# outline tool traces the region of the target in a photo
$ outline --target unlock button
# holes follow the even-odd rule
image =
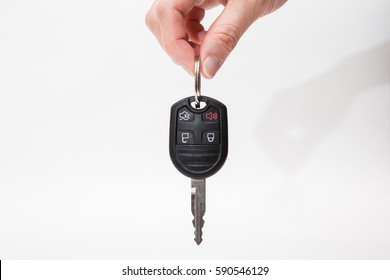
[[[202,144],[216,145],[219,144],[219,131],[204,131],[202,135]]]
[[[177,136],[177,144],[185,145],[188,144],[193,144],[195,143],[194,134],[192,131],[178,131]]]

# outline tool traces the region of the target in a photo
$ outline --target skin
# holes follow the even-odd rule
[[[145,19],[147,25],[159,42],[163,48],[176,64],[181,65],[188,73],[193,74],[194,68],[194,58],[196,55],[200,56],[201,68],[201,73],[203,77],[211,79],[214,76],[237,44],[239,40],[252,23],[263,16],[268,14],[281,7],[288,0],[156,0],[148,12]],[[205,15],[205,11],[220,5],[225,7],[222,12],[206,32],[201,22]]]

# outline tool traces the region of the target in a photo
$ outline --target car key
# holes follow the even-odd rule
[[[216,173],[223,165],[227,157],[228,149],[227,109],[224,104],[212,98],[200,95],[200,83],[199,60],[196,60],[195,67],[195,96],[185,98],[175,103],[171,108],[170,129],[170,157],[175,167],[184,175],[191,178],[191,211],[194,217],[193,222],[195,229],[195,242],[199,245],[202,241],[202,228],[204,224],[203,217],[205,213],[205,179]]]

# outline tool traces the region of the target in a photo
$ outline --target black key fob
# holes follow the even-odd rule
[[[193,179],[204,179],[213,175],[222,167],[227,157],[228,151],[228,130],[227,109],[224,104],[212,98],[202,95],[200,100],[206,104],[203,108],[197,109],[191,105],[196,101],[194,96],[185,98],[174,104],[171,108],[169,146],[171,160],[177,169],[184,175]]]

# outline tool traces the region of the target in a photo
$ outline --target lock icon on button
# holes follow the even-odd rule
[[[207,133],[207,138],[208,142],[212,143],[213,142],[214,142],[215,137],[215,133]]]

